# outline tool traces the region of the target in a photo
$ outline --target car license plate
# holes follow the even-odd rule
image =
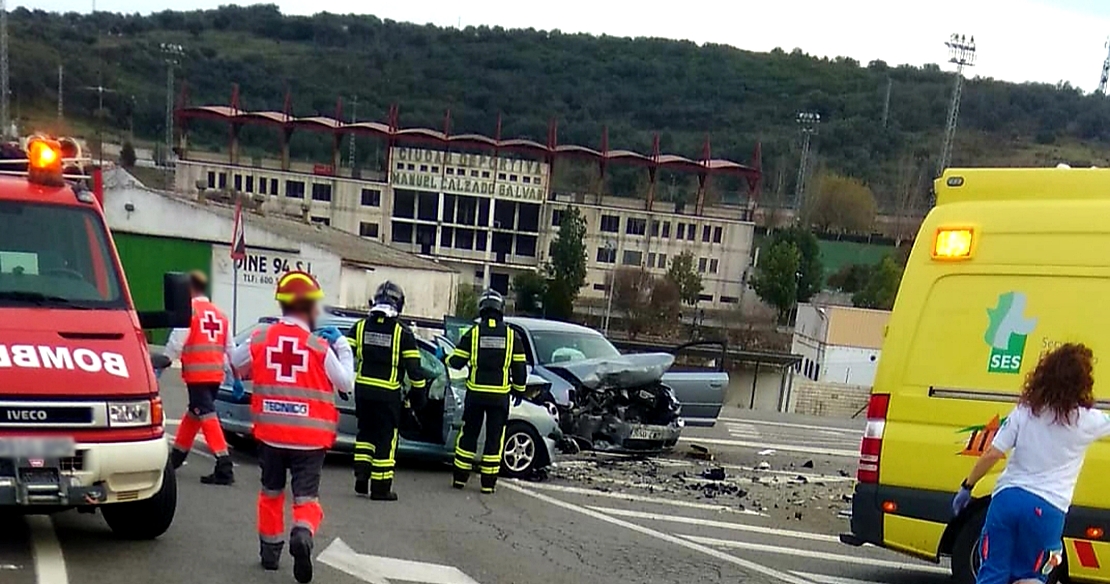
[[[73,457],[76,451],[74,439],[64,437],[50,438],[14,437],[16,438],[0,438],[0,459],[26,458],[37,459]]]
[[[655,440],[659,440],[663,438],[663,433],[661,430],[644,426],[633,427],[630,433],[630,439]]]

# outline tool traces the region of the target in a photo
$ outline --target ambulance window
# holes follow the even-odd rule
[[[125,307],[116,265],[111,256],[103,223],[92,211],[77,207],[0,200],[0,221],[5,227],[0,233],[0,306],[25,305],[69,305],[117,308]]]

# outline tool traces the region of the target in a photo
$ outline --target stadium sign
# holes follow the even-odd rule
[[[536,161],[454,152],[448,152],[410,148],[393,148],[390,182],[394,187],[457,194],[521,200],[531,202],[542,202],[546,194],[544,185],[548,169],[546,164]]]

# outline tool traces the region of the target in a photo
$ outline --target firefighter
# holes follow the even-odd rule
[[[479,301],[479,321],[462,336],[456,349],[448,359],[448,364],[457,370],[469,365],[462,429],[458,437],[455,450],[453,487],[463,489],[471,473],[476,465],[481,475],[481,492],[489,494],[494,492],[502,458],[505,428],[509,412],[509,390],[524,393],[526,380],[526,358],[520,341],[503,320],[504,300],[501,294],[494,290],[485,290]],[[478,438],[485,418],[485,446],[479,462],[476,452]]]
[[[188,274],[192,298],[192,318],[189,328],[174,329],[168,339],[165,351],[167,358],[180,360],[182,376],[188,390],[188,408],[180,423],[171,454],[172,466],[176,469],[183,465],[198,433],[202,431],[208,446],[216,457],[214,472],[199,479],[205,484],[230,485],[234,483],[233,466],[215,408],[214,400],[224,379],[230,353],[234,347],[228,317],[205,296],[208,280],[203,272],[195,271]]]
[[[405,298],[403,290],[395,283],[386,281],[378,287],[372,300],[370,316],[358,322],[346,333],[354,349],[356,365],[355,394],[358,429],[355,446],[354,465],[356,494],[365,495],[369,492],[371,500],[395,501],[398,497],[392,490],[399,423],[404,403],[401,388],[402,371],[408,377],[411,387],[409,401],[418,406],[425,400],[417,398],[424,395],[426,381],[420,362],[420,355],[413,332],[399,321],[399,317],[404,308]]]
[[[250,341],[237,347],[232,356],[233,367],[254,379],[251,406],[254,436],[260,443],[258,456],[261,469],[261,489],[258,500],[258,524],[261,564],[267,570],[277,570],[284,545],[284,493],[288,472],[293,495],[293,526],[289,536],[289,550],[294,560],[293,573],[299,583],[312,581],[313,537],[324,516],[318,497],[322,469],[326,451],[335,443],[338,415],[334,397],[336,391],[345,401],[354,384],[354,363],[350,347],[337,328],[329,328],[311,333],[323,292],[316,279],[304,271],[291,271],[279,278],[275,296],[281,307],[282,317],[275,323],[261,326],[253,332]]]

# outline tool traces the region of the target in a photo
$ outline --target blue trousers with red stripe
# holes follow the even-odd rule
[[[1037,580],[1044,582],[1053,569],[1063,558],[1062,537],[1065,514],[1037,495],[1018,487],[1011,487],[994,494],[990,503],[980,543],[982,563],[977,576],[976,584],[1009,584],[1023,580]]]

